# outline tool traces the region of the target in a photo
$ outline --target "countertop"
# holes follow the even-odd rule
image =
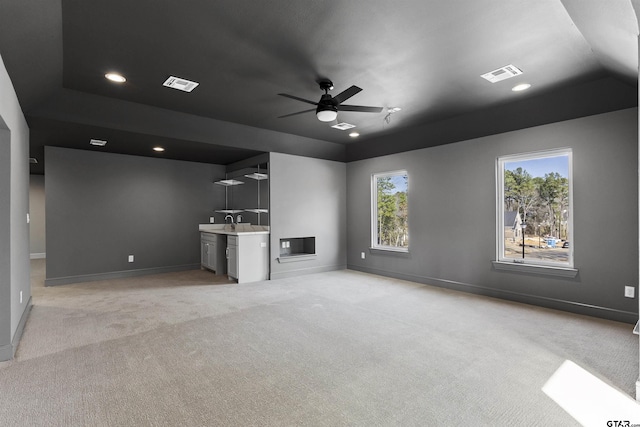
[[[246,235],[269,234],[269,226],[261,225],[254,225],[243,223],[235,224],[235,229],[231,228],[231,224],[199,224],[199,232],[239,236]]]

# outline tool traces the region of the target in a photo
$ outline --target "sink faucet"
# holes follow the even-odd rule
[[[228,219],[230,219],[230,223],[233,224],[234,224],[234,219],[232,215],[231,214],[227,214],[224,219],[226,223],[227,218]]]

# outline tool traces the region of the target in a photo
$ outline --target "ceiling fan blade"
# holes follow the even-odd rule
[[[351,86],[351,87],[345,90],[332,98],[335,103],[339,104],[351,97],[362,91],[362,89],[354,85]]]
[[[313,101],[308,100],[298,97],[295,96],[282,93],[279,93],[278,95],[289,98],[307,103],[314,105],[318,105],[318,103]]]
[[[298,112],[285,115],[277,117],[278,118],[284,118],[301,114],[317,110],[314,108],[315,109],[311,109]]]
[[[378,113],[382,111],[383,107],[358,106],[354,105],[338,105],[337,108],[340,111],[366,112],[374,113]]]

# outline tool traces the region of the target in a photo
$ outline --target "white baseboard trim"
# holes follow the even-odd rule
[[[141,276],[155,274],[200,269],[201,265],[199,264],[176,265],[178,266],[161,267],[131,270],[101,273],[71,276],[45,279],[45,286],[53,286],[85,282],[116,279]]]
[[[348,269],[359,271],[372,274],[404,280],[460,291],[502,299],[569,312],[617,321],[634,325],[638,319],[637,313],[620,310],[572,301],[558,299],[491,288],[483,286],[449,280],[396,272],[392,272],[355,265],[347,265]]]
[[[42,259],[46,258],[46,253],[31,253],[30,255],[30,259]]]

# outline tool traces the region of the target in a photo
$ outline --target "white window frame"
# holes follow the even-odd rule
[[[574,232],[573,215],[574,211],[573,194],[573,165],[571,148],[561,148],[556,149],[502,156],[498,157],[496,163],[497,211],[497,246],[496,261],[494,265],[497,269],[518,270],[529,272],[536,272],[531,267],[542,267],[548,270],[547,273],[561,275],[566,275],[559,270],[569,270],[568,276],[574,276],[578,273],[574,268]],[[567,220],[567,239],[569,243],[568,262],[556,262],[523,258],[516,259],[504,257],[504,169],[505,163],[555,157],[568,156],[569,204],[569,214]]]
[[[394,171],[382,172],[372,174],[371,183],[371,245],[370,249],[384,251],[405,253],[409,253],[409,247],[401,247],[382,245],[378,244],[378,220],[377,213],[378,209],[377,190],[377,180],[381,178],[397,176],[407,176],[407,199],[408,209],[410,204],[408,199],[409,195],[409,174],[407,170],[398,170]]]

